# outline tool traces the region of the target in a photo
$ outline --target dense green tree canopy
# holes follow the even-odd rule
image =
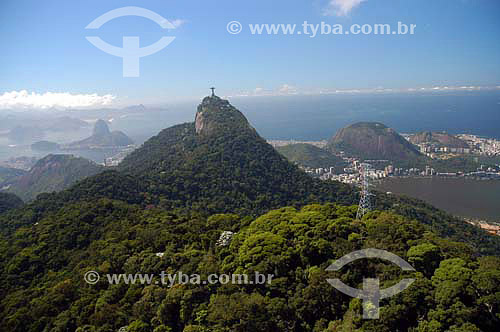
[[[42,218],[37,224],[18,228],[11,236],[1,237],[0,331],[115,331],[126,325],[130,331],[344,331],[495,331],[499,323],[500,288],[500,262],[498,257],[476,257],[471,249],[462,244],[439,238],[422,224],[388,212],[373,212],[360,221],[355,220],[356,206],[309,205],[299,209],[288,207],[271,211],[257,218],[243,218],[236,215],[215,215],[208,218],[197,214],[186,215],[154,209],[144,210],[140,206],[107,199],[69,204]],[[369,260],[356,261],[334,273],[324,271],[333,261],[352,251],[370,247],[388,250],[414,264],[417,271],[410,275],[417,280],[406,291],[381,302],[380,320],[363,320],[360,301],[342,294],[325,281],[335,276],[353,287],[361,288],[364,277],[379,277],[382,289],[392,285],[406,275],[398,267],[385,261]],[[274,274],[271,284],[231,285],[176,284],[172,288],[162,284],[110,284],[105,278],[94,285],[85,284],[83,277],[86,271],[98,271],[103,276],[107,273],[173,273],[198,274],[205,277],[209,274],[255,273]],[[229,246],[216,246],[220,234],[229,228],[236,232]]]

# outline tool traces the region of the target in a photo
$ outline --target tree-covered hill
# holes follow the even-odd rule
[[[251,127],[245,117],[228,102],[217,97],[206,97],[198,109],[195,122],[172,127],[164,130],[128,156],[118,169],[137,178],[145,185],[145,191],[158,198],[157,204],[164,207],[191,207],[213,213],[225,212],[258,214],[285,205],[303,204],[303,202],[332,201],[350,204],[356,200],[356,193],[346,185],[338,183],[332,183],[326,186],[318,180],[313,180],[277,152]]]
[[[276,150],[286,157],[289,161],[305,167],[318,168],[339,167],[339,168],[345,164],[341,158],[324,149],[315,146],[310,144],[298,143],[296,144],[292,144],[276,148]]]
[[[391,213],[373,212],[360,221],[354,220],[357,206],[311,205],[298,209],[287,207],[271,211],[257,218],[241,217],[232,214],[214,215],[208,218],[194,215],[187,216],[157,209],[144,210],[138,206],[101,198],[92,202],[71,204],[43,218],[35,225],[19,228],[12,237],[0,237],[0,330],[30,332],[46,331],[111,332],[127,326],[130,332],[281,331],[383,331],[441,332],[450,331],[495,331],[499,323],[500,288],[500,262],[498,257],[476,257],[468,246],[438,237],[422,224]],[[106,274],[158,274],[162,271],[173,274],[179,271],[187,275],[199,274],[203,281],[210,274],[274,274],[272,282],[263,284],[176,284],[172,287],[159,283],[142,284],[108,283]],[[326,282],[326,278],[339,278],[351,287],[362,288],[363,277],[379,277],[382,289],[406,277],[416,278],[415,282],[403,292],[381,302],[380,320],[363,320],[361,301],[344,295]],[[412,264],[418,272],[406,274],[392,264],[377,260],[365,260],[351,263],[335,274],[324,271],[332,262],[346,254],[363,248],[376,248],[390,251]],[[216,246],[222,231],[237,232],[229,246]],[[102,279],[95,285],[86,284],[83,277],[87,271],[97,271]]]
[[[0,192],[0,214],[1,214],[9,210],[20,207],[24,204],[22,200],[20,198],[13,194]]]
[[[65,189],[69,187],[78,181],[87,177],[92,176],[103,171],[103,167],[92,162],[86,159],[69,155],[55,155],[51,154],[39,160],[28,172],[17,178],[8,189],[8,191],[14,193],[26,201],[33,200],[39,193],[48,193]]]

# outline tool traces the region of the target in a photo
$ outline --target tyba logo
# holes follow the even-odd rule
[[[327,282],[343,293],[352,297],[358,298],[363,300],[363,319],[379,319],[379,303],[381,299],[387,298],[395,295],[403,291],[413,283],[416,279],[404,279],[395,285],[382,290],[379,289],[379,279],[375,278],[363,278],[363,290],[359,289],[353,288],[345,284],[339,279],[327,279]],[[387,251],[371,248],[352,252],[344,256],[333,263],[325,271],[339,271],[345,265],[359,259],[368,258],[377,258],[387,260],[395,264],[405,271],[416,271],[411,265],[398,256]]]
[[[123,36],[123,46],[122,48],[111,45],[105,42],[101,38],[94,36],[89,36],[85,38],[96,47],[101,50],[111,55],[123,58],[123,77],[139,77],[140,71],[140,65],[139,61],[141,57],[148,56],[158,52],[170,44],[176,38],[165,36],[153,44],[146,47],[140,47],[140,38],[136,36]],[[130,6],[114,9],[100,16],[90,23],[85,29],[98,29],[104,24],[116,18],[127,16],[137,16],[147,18],[155,22],[163,29],[175,29],[175,26],[166,19],[154,12],[144,8]]]

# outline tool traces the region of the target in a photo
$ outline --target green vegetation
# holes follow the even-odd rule
[[[156,209],[146,210],[121,202],[103,199],[90,203],[70,204],[44,218],[36,225],[19,228],[12,236],[1,238],[0,330],[9,331],[115,331],[125,325],[132,331],[345,331],[496,331],[500,317],[498,313],[500,302],[500,261],[498,257],[474,257],[472,248],[438,237],[421,224],[388,212],[373,212],[361,221],[354,220],[356,206],[308,205],[299,210],[289,207],[271,211],[255,219],[228,215],[215,215],[208,218],[195,215],[181,215]],[[418,272],[410,275],[417,279],[407,290],[381,303],[380,320],[362,320],[361,301],[343,295],[326,282],[326,278],[339,278],[353,287],[362,288],[363,277],[380,277],[382,289],[400,280],[404,273],[392,264],[376,260],[354,262],[337,273],[328,273],[324,270],[334,260],[352,251],[370,246],[393,252],[416,266]],[[145,285],[109,284],[105,279],[94,285],[87,285],[83,279],[84,272],[91,270],[105,273],[153,273],[181,271],[185,274],[246,273],[252,275],[254,271],[276,275],[271,284],[255,285],[222,285],[180,284],[170,288],[160,284]],[[214,244],[223,230],[238,231],[229,247],[218,247]],[[155,252],[164,252],[162,259]]]
[[[432,167],[438,172],[475,172],[480,166],[480,164],[476,162],[472,157],[468,156],[459,156],[444,160],[438,159],[432,159],[428,164]]]
[[[8,193],[0,192],[0,214],[1,214],[9,210],[23,206],[23,202],[20,198],[13,194]]]
[[[276,150],[292,162],[302,166],[314,168],[318,168],[339,167],[340,171],[345,163],[341,158],[324,149],[308,144],[298,143],[300,144],[293,144],[276,148]]]
[[[196,122],[179,125],[164,130],[129,155],[120,165],[118,170],[137,179],[148,196],[148,203],[167,209],[182,207],[202,211],[209,214],[226,212],[257,215],[285,205],[300,205],[305,203],[333,201],[346,204],[350,204],[356,200],[356,194],[349,186],[338,183],[325,184],[318,180],[312,179],[281,155],[252,129],[242,114],[227,103],[216,99],[208,99],[200,106]],[[197,125],[199,133],[195,133]]]
[[[250,127],[243,115],[228,103],[219,99],[207,98],[198,110],[197,122],[178,125],[164,130],[126,158],[117,171],[110,171],[85,179],[69,189],[56,194],[44,194],[20,211],[16,211],[0,220],[0,227],[10,232],[21,226],[30,225],[68,203],[83,201],[91,202],[99,198],[106,198],[168,210],[194,211],[206,216],[218,213],[235,213],[242,215],[258,216],[270,210],[286,206],[300,207],[306,204],[333,202],[345,205],[355,204],[359,199],[357,191],[350,186],[336,182],[325,182],[310,178],[278,153]],[[481,254],[500,254],[500,239],[489,235],[477,228],[417,200],[377,194],[375,202],[378,209],[390,210],[428,225],[439,235],[470,244]],[[196,128],[204,128],[197,135]]]
[[[240,112],[219,98],[206,98],[199,107],[195,123],[183,124],[164,130],[130,155],[117,170],[106,171],[86,178],[59,192],[42,194],[22,208],[9,210],[0,215],[0,331],[36,332],[41,331],[113,332],[124,326],[135,332],[281,331],[316,332],[341,331],[437,331],[495,331],[499,323],[500,290],[500,258],[491,256],[500,254],[500,239],[417,200],[378,193],[375,199],[377,209],[362,220],[354,220],[358,195],[355,189],[343,184],[312,179],[278,153],[259,136]],[[399,295],[382,301],[381,320],[363,321],[360,300],[345,296],[327,283],[325,279],[335,277],[354,287],[360,288],[364,277],[379,276],[382,289],[397,283],[404,273],[391,263],[375,260],[355,262],[335,273],[325,273],[326,267],[343,255],[362,248],[385,249],[414,264],[418,272],[412,274],[417,281]],[[160,284],[109,284],[105,274],[158,274],[163,271],[169,273],[200,274],[204,281],[209,274],[258,273],[276,275],[270,284],[225,285],[181,284],[170,287]],[[68,157],[55,156],[34,168],[41,174],[53,169],[53,180],[67,173]],[[223,231],[236,232],[229,246],[217,247],[216,243]],[[95,285],[86,284],[83,277],[87,271],[98,271],[103,279]]]
[[[37,162],[28,173],[16,179],[7,191],[14,193],[26,201],[34,199],[38,194],[59,191],[69,187],[73,184],[82,179],[96,174],[103,171],[103,167],[83,158],[75,157],[71,155],[48,155]]]

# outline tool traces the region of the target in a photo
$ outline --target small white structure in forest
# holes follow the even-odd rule
[[[236,233],[229,231],[224,231],[220,236],[217,242],[216,243],[217,246],[228,246],[231,242],[232,238]]]

